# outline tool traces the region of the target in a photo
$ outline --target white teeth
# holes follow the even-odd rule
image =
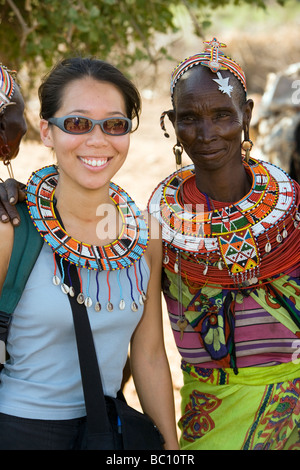
[[[88,159],[81,157],[79,158],[86,164],[90,165],[94,167],[98,167],[102,166],[107,163],[108,158],[104,159],[100,159],[94,160]]]

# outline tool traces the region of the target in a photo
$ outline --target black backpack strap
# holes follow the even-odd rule
[[[25,287],[26,283],[42,247],[43,240],[34,225],[31,219],[25,202],[17,203],[17,208],[20,215],[21,221],[20,225],[14,229],[14,239],[13,248],[8,270],[1,294],[0,299],[0,341],[6,342],[9,324],[11,320],[11,316],[17,305]]]

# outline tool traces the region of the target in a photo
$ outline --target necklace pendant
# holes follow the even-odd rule
[[[270,252],[272,247],[271,248],[271,243],[269,242],[267,242],[265,246],[265,252],[268,253]]]
[[[285,228],[282,233],[282,236],[284,239],[287,238],[288,234],[288,232]]]
[[[182,342],[183,338],[184,332],[188,324],[188,320],[187,322],[186,318],[182,318],[177,321],[177,326],[179,327],[180,331],[180,339]]]
[[[125,308],[125,300],[123,299],[121,299],[119,303],[119,308],[120,310],[124,310]]]
[[[203,271],[203,275],[206,275],[208,271],[208,266],[207,263]]]
[[[100,312],[101,310],[101,305],[99,301],[97,301],[94,308],[96,312]]]
[[[223,270],[223,263],[221,259],[218,261],[218,268],[219,270]]]
[[[79,304],[83,304],[84,302],[84,297],[83,293],[79,293],[77,297],[77,301]]]
[[[167,265],[169,262],[169,256],[166,254],[163,259],[163,264]]]
[[[138,306],[136,302],[134,300],[131,305],[131,310],[135,312],[138,311]]]
[[[52,279],[53,284],[57,286],[60,284],[60,278],[58,276],[54,275]]]
[[[109,312],[112,312],[113,310],[113,304],[110,302],[108,302],[107,305],[107,307],[106,307]]]
[[[90,298],[89,296],[85,298],[84,303],[87,308],[91,307],[93,302],[92,301],[91,296]]]
[[[69,291],[69,295],[72,297],[76,296],[75,295],[75,291],[73,286],[70,286]]]
[[[279,243],[281,243],[283,239],[283,234],[282,236],[279,232],[276,237],[276,241]]]
[[[61,289],[63,293],[67,295],[69,292],[69,287],[64,283],[61,284]]]

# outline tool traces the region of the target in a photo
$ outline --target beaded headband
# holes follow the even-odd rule
[[[16,73],[17,72],[8,70],[7,67],[6,67],[1,64],[0,65],[0,112],[2,108],[10,103],[15,90],[15,77]]]
[[[221,70],[227,70],[234,74],[239,80],[241,82],[245,92],[247,91],[245,74],[239,65],[229,57],[224,55],[220,48],[228,47],[224,43],[220,43],[215,37],[210,41],[203,41],[207,46],[204,52],[191,56],[179,63],[172,73],[171,78],[171,98],[173,95],[175,86],[182,75],[194,66],[201,65],[209,67],[211,71],[217,73]]]

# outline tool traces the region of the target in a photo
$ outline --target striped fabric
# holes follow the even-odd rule
[[[266,311],[252,298],[245,298],[241,304],[236,303],[235,318],[236,318],[235,333],[235,340],[237,360],[237,367],[262,366],[269,366],[292,361],[292,356],[295,351],[295,341],[300,342],[298,337]],[[182,340],[180,338],[180,332],[177,322],[179,318],[178,313],[178,302],[165,295],[168,310],[172,329],[177,347],[184,361],[199,366],[207,368],[215,368],[220,366],[217,363],[212,361],[209,355],[202,346],[200,340],[199,335],[189,324],[185,330]]]

